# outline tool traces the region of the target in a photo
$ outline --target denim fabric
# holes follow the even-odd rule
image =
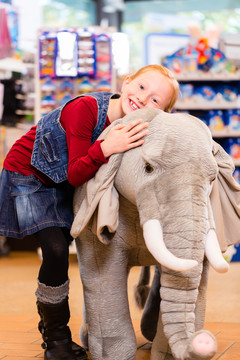
[[[27,176],[23,175],[3,169],[0,176],[0,235],[19,238],[32,234],[44,228],[54,226],[71,228],[73,217],[72,201],[74,188],[67,182],[58,184],[54,187],[47,187],[37,178],[33,175]]]
[[[61,111],[66,104],[61,107],[54,110],[39,120],[32,157],[32,165],[53,180],[55,184],[53,187],[46,187],[38,178],[33,175],[27,176],[23,175],[3,169],[0,178],[0,235],[19,238],[32,234],[44,228],[56,226],[59,227],[66,227],[70,229],[73,221],[73,211],[72,207],[73,195],[73,188],[67,181],[68,152],[65,132],[60,123],[60,119]],[[110,97],[119,97],[119,95],[105,92],[85,94],[88,96],[92,96],[97,99],[98,111],[98,120],[92,136],[92,143],[96,140],[102,131],[105,124]]]
[[[61,107],[58,108],[52,111],[41,118],[38,123],[31,161],[31,165],[46,175],[56,183],[59,183],[67,180],[68,160],[68,151],[65,132],[60,123],[60,119],[62,108],[75,99],[72,99]],[[87,96],[92,96],[97,100],[98,110],[98,117],[97,124],[94,130],[92,138],[92,144],[98,138],[104,127],[106,120],[107,112],[110,98],[115,94],[105,92],[95,92],[80,96],[78,97]]]

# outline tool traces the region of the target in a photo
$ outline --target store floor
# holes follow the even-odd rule
[[[30,360],[43,359],[43,351],[40,346],[41,342],[40,334],[37,329],[38,315],[36,314],[35,299],[36,280],[40,264],[40,260],[35,252],[24,252],[16,251],[10,253],[9,257],[0,257],[0,359],[9,360]],[[240,360],[240,263],[231,263],[230,271],[226,274],[218,274],[211,269],[209,279],[208,296],[206,316],[206,328],[216,335],[218,343],[218,351],[213,360]],[[74,340],[79,342],[79,329],[82,319],[82,289],[80,280],[76,255],[74,254],[70,256],[70,277],[71,281],[70,290],[70,298],[71,318],[70,325]],[[150,353],[149,349],[150,345],[143,337],[140,332],[139,327],[141,312],[137,309],[133,299],[133,286],[137,283],[139,268],[133,268],[130,274],[129,281],[129,292],[130,310],[137,338],[138,348],[136,360],[150,360]]]

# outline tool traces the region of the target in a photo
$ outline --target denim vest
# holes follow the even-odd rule
[[[73,99],[42,117],[39,121],[37,127],[36,134],[31,161],[31,165],[54,181],[56,184],[67,180],[68,162],[68,151],[65,131],[61,125],[60,120],[61,113],[64,107],[70,102],[79,97],[86,96],[91,96],[96,99],[98,108],[98,115],[97,124],[93,132],[92,139],[92,143],[96,141],[103,129],[106,121],[107,112],[110,98],[114,95],[108,92],[94,92],[81,95]]]

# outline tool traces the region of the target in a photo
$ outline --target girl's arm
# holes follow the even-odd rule
[[[93,177],[100,166],[104,163],[108,161],[103,154],[100,141],[96,141],[92,146],[91,143],[92,134],[97,122],[97,104],[95,99],[91,97],[83,97],[75,100],[69,103],[63,110],[61,116],[61,123],[66,132],[66,136],[69,155],[68,168],[68,180],[73,186],[78,187]],[[110,124],[108,121],[106,125]]]

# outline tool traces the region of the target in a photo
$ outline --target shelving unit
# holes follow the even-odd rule
[[[222,93],[217,91],[218,86],[232,84],[240,89],[240,72],[234,73],[225,72],[221,73],[206,73],[199,71],[195,73],[183,73],[180,75],[176,75],[181,87],[184,84],[190,84],[193,88],[200,86],[212,86],[216,88],[216,95],[212,98],[207,99],[200,95],[194,93],[189,97],[185,93],[177,102],[175,108],[176,111],[187,112],[200,118],[207,123],[214,139],[223,146],[227,139],[239,139],[239,149],[240,147],[240,119],[236,131],[230,125],[226,125],[222,128],[216,129],[212,124],[205,121],[210,114],[210,112],[214,110],[219,111],[224,115],[232,110],[240,110],[240,94],[238,91],[232,99],[225,99]],[[236,156],[232,156],[236,169],[236,173],[239,174],[240,168],[240,157],[239,152]],[[226,151],[232,155],[230,151],[226,147]],[[238,177],[237,181],[240,181]]]
[[[102,90],[103,91],[111,91],[113,83],[112,33],[112,29],[104,29],[98,26],[83,28],[83,27],[63,29],[40,29],[38,37],[38,51],[36,55],[36,62],[37,66],[35,71],[36,85],[36,89],[35,114],[37,121],[46,113],[65,103],[76,96],[89,92]]]

